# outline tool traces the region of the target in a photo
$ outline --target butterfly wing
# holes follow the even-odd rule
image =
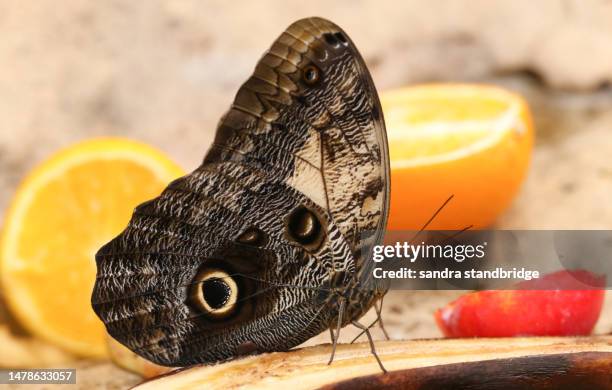
[[[278,177],[307,196],[330,213],[341,231],[357,253],[362,235],[369,231],[377,231],[375,241],[380,241],[386,225],[389,200],[389,155],[382,111],[375,87],[363,59],[346,33],[333,23],[320,18],[307,18],[292,24],[277,40],[259,62],[254,73],[240,89],[230,110],[220,123],[215,144],[220,152],[209,155],[207,161],[222,159],[243,159],[273,166]]]
[[[286,350],[325,330],[338,314],[321,303],[327,295],[324,288],[338,272],[353,274],[360,268],[361,234],[371,230],[380,236],[386,222],[389,188],[387,147],[382,114],[373,84],[359,53],[343,31],[331,22],[314,17],[291,24],[259,62],[252,77],[239,89],[232,107],[221,120],[214,143],[201,166],[192,173],[171,183],[159,197],[137,207],[127,229],[96,254],[98,273],[91,304],[113,337],[144,357],[164,365],[182,365],[218,361],[248,352]]]

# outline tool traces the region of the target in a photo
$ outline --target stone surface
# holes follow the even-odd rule
[[[128,136],[157,145],[190,168],[197,164],[211,139],[216,122],[229,105],[238,86],[251,72],[256,60],[282,30],[296,18],[313,15],[328,17],[344,27],[356,42],[371,68],[377,85],[383,89],[408,83],[438,80],[481,80],[483,75],[529,69],[554,86],[584,89],[597,87],[610,79],[612,74],[612,45],[608,44],[612,28],[612,3],[598,0],[503,0],[379,1],[371,0],[330,2],[325,0],[277,2],[266,0],[230,6],[224,1],[149,1],[145,2],[64,0],[60,6],[54,1],[30,2],[8,0],[0,3],[0,55],[2,96],[0,100],[0,186],[6,189],[0,196],[0,210],[6,205],[10,191],[32,166],[58,148],[87,137],[107,135]]]
[[[534,113],[538,138],[530,174],[516,202],[498,222],[500,228],[612,228],[612,166],[609,155],[612,150],[612,90],[602,87],[612,79],[612,22],[612,2],[593,0],[539,0],[410,1],[384,2],[374,0],[286,2],[268,0],[231,5],[223,1],[120,1],[92,2],[75,0],[30,2],[7,0],[0,4],[0,156],[0,216],[19,181],[36,164],[58,148],[92,136],[118,135],[141,140],[161,148],[188,169],[196,168],[211,141],[217,121],[228,106],[239,84],[249,75],[257,59],[283,29],[296,18],[317,15],[330,18],[346,29],[362,51],[380,89],[434,80],[487,82],[501,85],[525,95]],[[385,305],[386,324],[392,338],[439,337],[431,312],[458,296],[459,292],[421,292],[390,292]],[[79,388],[104,388],[108,378],[117,389],[138,382],[138,378],[107,364],[82,363],[79,367]],[[612,332],[612,299],[609,293],[604,314],[597,327],[597,332]],[[347,328],[341,340],[348,341],[357,331]],[[327,333],[307,343],[329,342]],[[364,322],[373,319],[371,312]]]

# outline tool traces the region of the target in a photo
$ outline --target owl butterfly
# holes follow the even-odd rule
[[[141,356],[162,365],[181,366],[224,360],[247,353],[287,350],[330,328],[335,345],[340,328],[357,320],[385,294],[386,288],[367,287],[362,280],[370,273],[371,261],[367,261],[372,245],[382,240],[386,224],[389,198],[389,156],[383,117],[376,90],[365,64],[352,41],[340,27],[319,17],[296,21],[284,31],[259,61],[252,76],[241,86],[230,109],[219,122],[214,142],[201,165],[193,172],[170,183],[160,196],[137,207],[127,228],[97,252],[97,277],[92,298],[93,309],[105,324],[109,334]]]

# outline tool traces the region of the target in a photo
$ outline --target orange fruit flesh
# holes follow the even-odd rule
[[[183,172],[158,152],[143,145],[124,140],[104,139],[78,144],[45,162],[26,180],[16,196],[8,216],[2,243],[2,274],[3,290],[12,311],[28,330],[75,353],[86,356],[105,356],[106,344],[104,326],[91,309],[90,298],[96,272],[94,257],[98,248],[125,228],[136,205],[159,194],[168,182]]]
[[[386,121],[390,147],[391,167],[391,205],[388,230],[419,230],[450,197],[454,197],[429,225],[427,229],[454,230],[468,227],[483,228],[491,225],[500,214],[507,208],[518,191],[527,171],[533,142],[533,127],[527,106],[519,96],[494,87],[484,86],[452,85],[431,85],[407,88],[383,94],[381,98]]]

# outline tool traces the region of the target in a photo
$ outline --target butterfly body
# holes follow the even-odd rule
[[[386,221],[389,188],[387,144],[381,110],[370,76],[353,44],[339,27],[321,18],[306,18],[291,25],[262,57],[253,75],[239,90],[232,106],[219,123],[215,140],[202,165],[190,174],[172,182],[159,197],[137,207],[127,229],[96,254],[98,273],[91,304],[111,335],[137,353],[159,364],[178,366],[219,361],[247,353],[290,349],[340,322],[343,326],[364,314],[384,291],[365,287],[362,280],[367,271],[366,256],[369,246],[380,240]]]

